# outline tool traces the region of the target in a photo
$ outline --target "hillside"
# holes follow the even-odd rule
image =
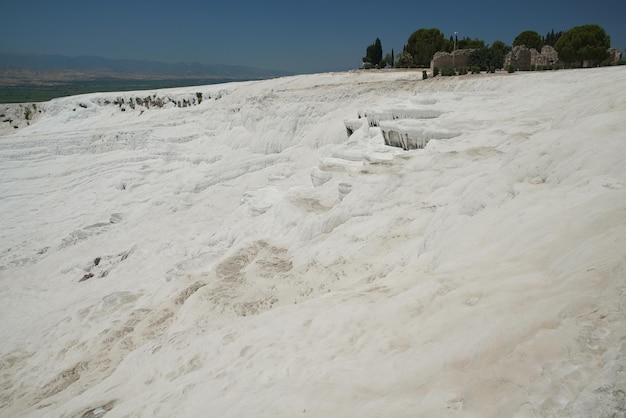
[[[84,56],[74,57],[59,55],[38,55],[11,53],[0,53],[0,66],[9,68],[46,71],[63,71],[90,72],[100,74],[115,74],[121,77],[129,75],[171,77],[204,77],[254,79],[268,78],[287,75],[288,73],[283,71],[262,69],[250,67],[230,65],[208,65],[197,63],[167,63],[155,61],[112,59],[95,56]]]
[[[144,416],[483,417],[586,416],[611,417],[624,412],[626,387],[624,370],[626,279],[626,141],[626,68],[614,68],[421,79],[421,72],[357,72],[312,75],[174,89],[92,94],[62,98],[38,104],[36,118],[0,135],[0,416],[117,417]],[[455,132],[450,138],[430,139],[423,149],[407,151],[385,145],[381,128],[357,121],[365,115],[428,115],[433,118],[410,122],[435,131]],[[345,120],[354,132],[348,139]]]
[[[35,55],[11,53],[0,53],[0,103],[17,103],[29,101],[41,102],[53,98],[95,92],[120,91],[187,86],[273,78],[289,75],[289,72],[230,65],[208,65],[196,63],[167,63],[150,61],[110,59],[94,56],[73,57],[58,55]]]

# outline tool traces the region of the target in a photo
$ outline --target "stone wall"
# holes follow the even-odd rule
[[[513,65],[517,70],[528,71],[538,65],[543,66],[556,64],[559,60],[557,51],[551,46],[547,45],[543,46],[540,53],[534,49],[529,49],[523,45],[514,47],[511,52],[509,52],[505,58],[504,69],[508,69],[509,65]],[[474,49],[459,49],[452,53],[444,52],[436,52],[430,66],[431,75],[436,67],[440,69],[446,67],[453,67],[457,68],[470,66],[470,57]],[[621,50],[616,49],[617,53],[621,53]],[[617,57],[616,61],[620,60]]]
[[[430,68],[432,74],[435,67],[440,69],[444,67],[453,67],[457,68],[462,67],[470,67],[470,56],[474,49],[459,49],[451,53],[445,52],[437,52],[433,57]]]
[[[509,52],[505,58],[504,69],[508,69],[511,65],[517,70],[528,71],[537,66],[543,66],[556,64],[558,61],[558,52],[551,46],[547,45],[542,48],[541,52],[539,52],[535,49],[529,49],[523,45],[514,47],[511,52]]]
[[[504,68],[507,69],[512,66],[519,70],[530,70],[531,66],[531,50],[525,46],[521,45],[522,46],[516,46],[509,52],[505,58]],[[537,52],[535,49],[535,53]]]
[[[541,52],[541,56],[546,57],[543,59],[547,62],[546,63],[545,65],[552,64],[556,64],[559,60],[558,54],[556,50],[551,46],[550,45],[546,45],[542,47]]]
[[[621,49],[615,48],[610,48],[608,49],[609,55],[609,62],[611,63],[615,63],[619,61],[620,61],[622,53]]]

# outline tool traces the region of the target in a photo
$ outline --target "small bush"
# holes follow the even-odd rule
[[[31,120],[32,116],[32,111],[27,107],[24,111],[24,116],[26,120]]]
[[[439,75],[439,69],[438,67],[434,67],[433,72],[433,77],[437,77],[435,76]]]
[[[427,79],[428,77],[427,71],[425,69],[424,71],[423,69],[422,74],[423,79]]]
[[[471,69],[471,73],[474,74],[480,74],[480,67],[478,66],[472,66]]]
[[[513,73],[517,70],[516,69],[513,65],[509,65],[508,70],[507,68],[508,73]]]
[[[450,66],[446,66],[441,69],[441,72],[442,76],[455,76],[456,74],[456,72],[454,68]]]
[[[458,74],[460,75],[464,75],[468,74],[468,67],[460,67],[458,70]]]
[[[202,96],[203,96],[201,92],[196,92],[196,96],[198,100],[198,104],[201,104],[202,100]]]

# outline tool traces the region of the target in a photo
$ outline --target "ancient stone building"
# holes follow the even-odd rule
[[[459,49],[451,53],[445,52],[437,52],[433,57],[430,68],[432,74],[435,67],[440,69],[444,67],[453,67],[457,68],[462,67],[466,67],[470,66],[470,56],[474,49]]]

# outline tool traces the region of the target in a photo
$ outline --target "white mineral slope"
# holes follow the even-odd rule
[[[421,80],[421,72],[360,72],[298,76],[266,81],[147,92],[94,94],[54,100],[42,106],[37,120],[0,138],[0,415],[10,417],[271,417],[466,417],[623,416],[626,406],[626,163],[626,67]],[[461,134],[453,138],[431,140],[423,150],[405,151],[384,146],[380,129],[362,126],[348,140],[343,122],[369,110],[432,109],[442,116],[421,123]],[[150,97],[192,102],[202,92],[202,104],[181,108],[105,104],[120,98]]]

